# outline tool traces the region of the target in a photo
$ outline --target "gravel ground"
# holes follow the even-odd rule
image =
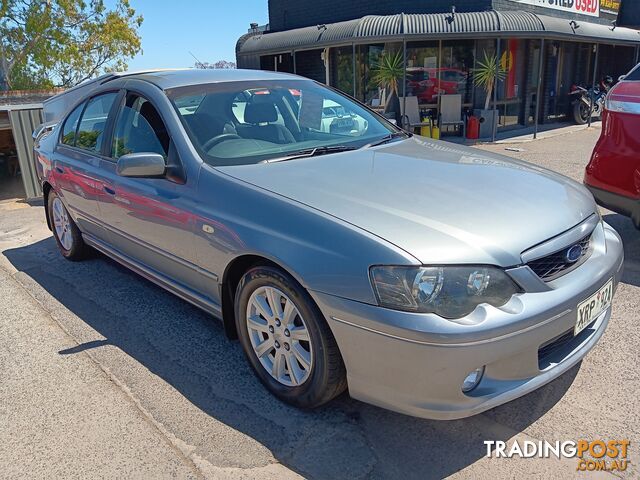
[[[253,376],[237,343],[228,341],[217,321],[100,255],[79,264],[62,260],[45,225],[42,207],[0,201],[0,476],[4,478],[98,477],[192,478],[293,478],[299,476],[322,479],[443,478],[593,478],[599,475],[577,473],[575,460],[487,459],[483,440],[567,440],[626,437],[632,441],[630,469],[621,476],[638,477],[640,426],[637,395],[640,385],[638,315],[640,304],[640,235],[627,219],[608,212],[605,217],[623,236],[627,258],[625,276],[615,298],[613,318],[602,340],[583,362],[552,383],[527,396],[473,418],[449,422],[428,421],[396,414],[355,401],[345,395],[321,409],[309,413],[291,408],[273,399]],[[580,180],[599,131],[592,129],[518,145],[488,145],[481,148],[527,160]],[[504,150],[511,147],[522,149],[519,153]]]

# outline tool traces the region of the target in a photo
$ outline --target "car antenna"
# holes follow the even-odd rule
[[[204,64],[190,51],[187,52],[196,60],[196,68]]]

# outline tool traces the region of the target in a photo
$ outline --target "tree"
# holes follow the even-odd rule
[[[219,60],[218,62],[212,63],[196,61],[195,68],[200,69],[236,69],[236,63],[224,60]]]
[[[477,62],[478,66],[472,70],[475,85],[484,89],[486,94],[485,105],[485,110],[489,109],[492,94],[497,81],[501,81],[506,78],[507,72],[502,66],[498,60],[497,55],[491,55],[485,51],[483,53],[483,59]]]
[[[372,80],[381,88],[389,91],[389,95],[386,100],[385,113],[395,112],[397,122],[401,121],[400,103],[398,96],[398,87],[405,74],[403,52],[399,51],[394,53],[385,51],[373,66],[372,71]]]
[[[138,30],[143,20],[129,4],[129,0],[117,0],[114,9],[107,9],[103,0],[0,0],[0,90],[25,87],[30,88],[57,86],[69,87],[106,71],[126,69],[125,59],[132,57],[141,50],[141,40]]]

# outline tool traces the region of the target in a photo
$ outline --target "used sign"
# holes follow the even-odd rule
[[[598,17],[600,14],[600,0],[510,0],[517,3],[518,3],[531,5],[573,13]]]

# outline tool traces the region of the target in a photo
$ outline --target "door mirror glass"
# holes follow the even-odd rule
[[[133,153],[121,156],[117,162],[116,170],[118,175],[125,177],[136,177],[151,178],[164,177],[166,170],[165,158],[160,154],[148,152],[141,153]]]

